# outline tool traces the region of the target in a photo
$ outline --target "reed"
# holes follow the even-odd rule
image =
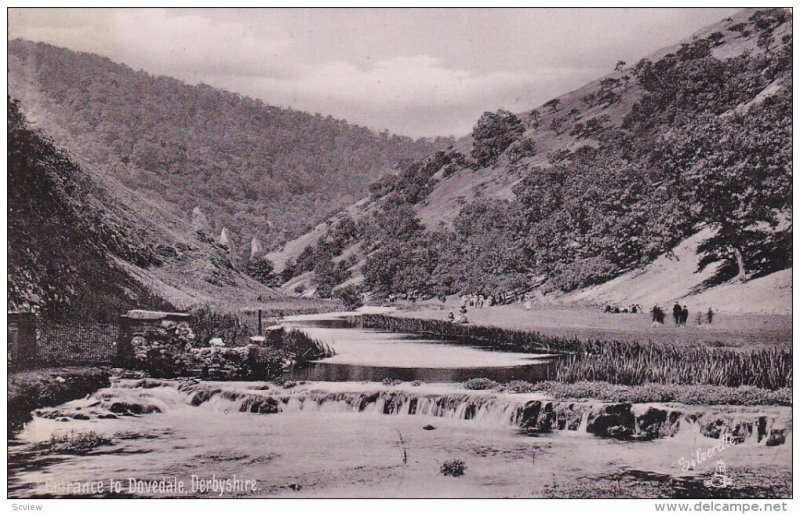
[[[571,383],[585,381],[597,381],[626,385],[639,385],[649,383],[691,385],[709,385],[733,387],[752,386],[772,390],[792,387],[792,350],[777,348],[765,348],[746,350],[714,348],[698,344],[690,345],[591,339],[585,340],[546,335],[533,331],[511,330],[488,326],[462,325],[445,321],[395,317],[384,315],[363,315],[351,319],[352,323],[364,328],[421,334],[436,339],[505,351],[563,354],[552,379],[558,382]]]

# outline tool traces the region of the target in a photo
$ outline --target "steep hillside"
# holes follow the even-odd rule
[[[165,308],[224,303],[232,300],[241,305],[277,297],[276,293],[234,270],[228,258],[226,249],[216,244],[209,234],[194,231],[190,225],[129,190],[99,169],[76,159],[57,147],[39,132],[30,129],[17,103],[8,98],[8,299],[10,309],[37,309],[46,318],[86,316],[96,321],[115,319],[118,314],[130,308]]]
[[[367,192],[367,184],[392,171],[401,160],[420,158],[449,143],[443,139],[432,142],[373,131],[341,120],[270,106],[260,101],[203,85],[192,86],[168,77],[153,76],[94,54],[79,53],[45,44],[16,40],[9,42],[9,94],[21,100],[24,111],[35,127],[43,128],[61,146],[110,172],[121,182],[185,220],[196,205],[201,208],[218,234],[224,226],[238,250],[237,256],[244,256],[253,236],[269,247],[298,235],[341,208],[355,202]]]
[[[357,226],[353,236],[339,229],[339,217],[269,255],[283,272],[286,291],[309,291],[323,283],[323,293],[342,283],[364,283],[365,288],[380,293],[414,293],[425,296],[474,291],[536,290],[553,296],[598,285],[628,272],[635,273],[704,229],[703,244],[692,246],[696,255],[692,277],[680,296],[732,279],[751,280],[791,267],[791,87],[792,13],[779,9],[746,9],[634,64],[620,62],[612,73],[526,113],[486,113],[476,124],[472,136],[371,186],[371,198],[351,210],[348,223]]]
[[[698,272],[699,257],[697,252],[698,246],[712,235],[710,230],[704,229],[682,242],[669,253],[661,256],[643,268],[630,271],[604,283],[560,295],[552,295],[545,300],[562,304],[610,305],[624,307],[637,303],[648,310],[652,305],[669,306],[677,300],[694,312],[705,312],[710,306],[716,311],[731,313],[746,313],[791,314],[792,304],[792,269],[779,271],[741,283],[733,282],[708,287],[708,282],[713,280],[720,263],[709,266]]]

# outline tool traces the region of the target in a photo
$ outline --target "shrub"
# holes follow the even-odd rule
[[[53,434],[48,441],[40,443],[40,448],[47,452],[58,453],[83,453],[100,446],[110,445],[113,441],[109,438],[98,434],[94,431],[82,432],[69,431],[68,433],[59,435]]]
[[[464,388],[471,390],[484,390],[493,389],[498,386],[498,383],[494,381],[487,378],[475,378],[467,380],[464,384]]]
[[[352,285],[340,289],[335,292],[334,296],[342,301],[347,310],[355,310],[362,306],[363,304],[361,288],[357,286]]]
[[[453,459],[444,462],[441,466],[440,471],[442,475],[447,476],[455,477],[459,477],[464,475],[466,469],[466,465],[462,460],[458,459]]]

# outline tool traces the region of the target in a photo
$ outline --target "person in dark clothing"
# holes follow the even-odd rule
[[[714,312],[710,306],[706,314],[707,323],[710,324],[712,324],[713,319],[714,315]]]
[[[673,315],[676,327],[677,325],[678,327],[681,323],[682,313],[682,309],[680,305],[676,302],[676,303],[673,307]]]
[[[681,312],[681,323],[684,327],[685,326],[688,320],[689,313],[688,308],[684,305]]]
[[[664,313],[662,309],[655,305],[651,311],[652,317],[652,321],[654,325],[659,325],[663,324],[664,318]]]

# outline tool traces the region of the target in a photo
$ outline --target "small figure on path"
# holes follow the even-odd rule
[[[681,312],[681,323],[684,327],[685,326],[687,322],[689,314],[688,308],[684,305]]]
[[[651,311],[652,319],[652,325],[657,326],[662,325],[664,320],[664,313],[662,309],[658,306],[654,306]]]
[[[709,325],[712,324],[714,315],[714,312],[710,306],[706,314],[706,318],[707,322]]]
[[[448,321],[452,322],[456,319],[455,318],[454,314],[452,310],[450,310],[447,317]]]
[[[682,309],[680,305],[676,302],[674,306],[673,307],[673,315],[676,327],[677,326],[679,326],[681,322],[682,314]]]

